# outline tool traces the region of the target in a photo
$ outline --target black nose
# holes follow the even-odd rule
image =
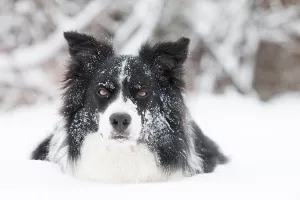
[[[128,127],[131,122],[131,116],[125,113],[115,113],[111,115],[109,119],[111,124],[116,131],[120,133],[124,132]]]

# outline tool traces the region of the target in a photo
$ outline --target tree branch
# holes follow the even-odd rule
[[[54,33],[44,41],[31,47],[21,48],[18,49],[9,54],[0,54],[0,69],[4,70],[5,69],[10,69],[12,66],[20,68],[27,66],[36,65],[49,59],[55,55],[61,48],[64,44],[64,41],[62,33],[63,31],[75,29],[81,29],[84,27],[95,17],[108,5],[108,1],[103,1],[95,0],[87,4],[83,10],[77,15],[65,21],[59,23],[60,25]]]

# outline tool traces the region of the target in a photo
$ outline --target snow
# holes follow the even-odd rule
[[[231,160],[229,164],[218,167],[214,173],[199,175],[176,182],[144,184],[130,184],[126,185],[108,184],[103,184],[96,182],[80,181],[62,173],[57,165],[47,162],[27,160],[31,151],[39,141],[49,134],[55,123],[58,119],[56,114],[57,104],[41,104],[31,107],[25,107],[9,112],[0,114],[0,199],[112,199],[122,198],[139,199],[222,199],[273,199],[300,199],[299,185],[300,181],[300,149],[299,140],[300,136],[299,119],[300,108],[299,95],[285,95],[267,103],[260,102],[253,97],[243,97],[230,92],[223,96],[204,94],[188,97],[192,115],[206,134],[218,143]]]

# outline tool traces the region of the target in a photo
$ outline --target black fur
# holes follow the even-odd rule
[[[158,76],[162,79],[164,78],[170,81],[172,85],[176,87],[181,90],[185,88],[185,82],[182,77],[183,77],[184,72],[183,68],[183,64],[187,58],[188,54],[188,46],[190,41],[188,38],[182,37],[178,41],[174,42],[162,42],[158,43],[153,46],[147,43],[142,46],[140,50],[139,55],[143,60],[151,65],[154,65],[157,69],[159,73]]]
[[[36,160],[45,160],[47,159],[47,155],[49,150],[49,144],[52,137],[53,136],[50,136],[43,140],[32,153],[31,155],[31,159]]]
[[[219,149],[219,148],[216,143],[206,136],[205,136],[201,130],[195,122],[193,122],[193,128],[197,136],[196,143],[195,142],[196,150],[198,153],[202,158],[204,162],[203,168],[205,173],[209,173],[213,171],[217,165],[218,164],[224,164],[228,162],[228,161],[227,157],[222,154]]]

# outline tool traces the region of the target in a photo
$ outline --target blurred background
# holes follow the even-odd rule
[[[268,101],[280,95],[293,92],[300,93],[300,5],[298,0],[133,0],[127,1],[117,0],[0,0],[0,110],[8,111],[20,106],[35,104],[39,102],[50,102],[58,98],[61,81],[68,57],[66,43],[63,38],[63,31],[74,30],[92,34],[100,39],[106,38],[113,40],[117,53],[128,54],[136,54],[142,42],[149,40],[154,42],[160,40],[175,40],[182,36],[189,37],[191,41],[189,58],[186,64],[188,90],[197,94],[206,93],[225,94],[229,90],[233,90],[242,95],[254,97],[262,101]]]
[[[117,54],[136,54],[144,41],[176,40],[182,36],[191,38],[189,58],[186,63],[186,78],[189,95],[188,104],[192,116],[206,134],[217,142],[232,162],[219,168],[214,175],[205,177],[195,177],[202,188],[212,188],[202,190],[202,195],[210,197],[217,187],[222,197],[234,188],[234,193],[248,191],[247,195],[243,195],[239,200],[261,191],[265,194],[268,190],[271,195],[277,197],[263,199],[278,199],[278,192],[283,193],[282,199],[291,199],[292,190],[299,194],[300,166],[300,131],[299,127],[300,99],[300,0],[116,0],[0,0],[0,178],[0,191],[2,182],[5,186],[25,188],[33,187],[35,192],[44,181],[44,185],[64,186],[66,182],[62,180],[59,171],[52,172],[46,163],[28,162],[33,148],[53,131],[56,123],[60,120],[57,116],[61,83],[68,59],[67,44],[63,37],[63,32],[73,30],[91,34],[100,39],[108,39],[113,41]],[[262,199],[265,195],[260,195],[252,199]]]

